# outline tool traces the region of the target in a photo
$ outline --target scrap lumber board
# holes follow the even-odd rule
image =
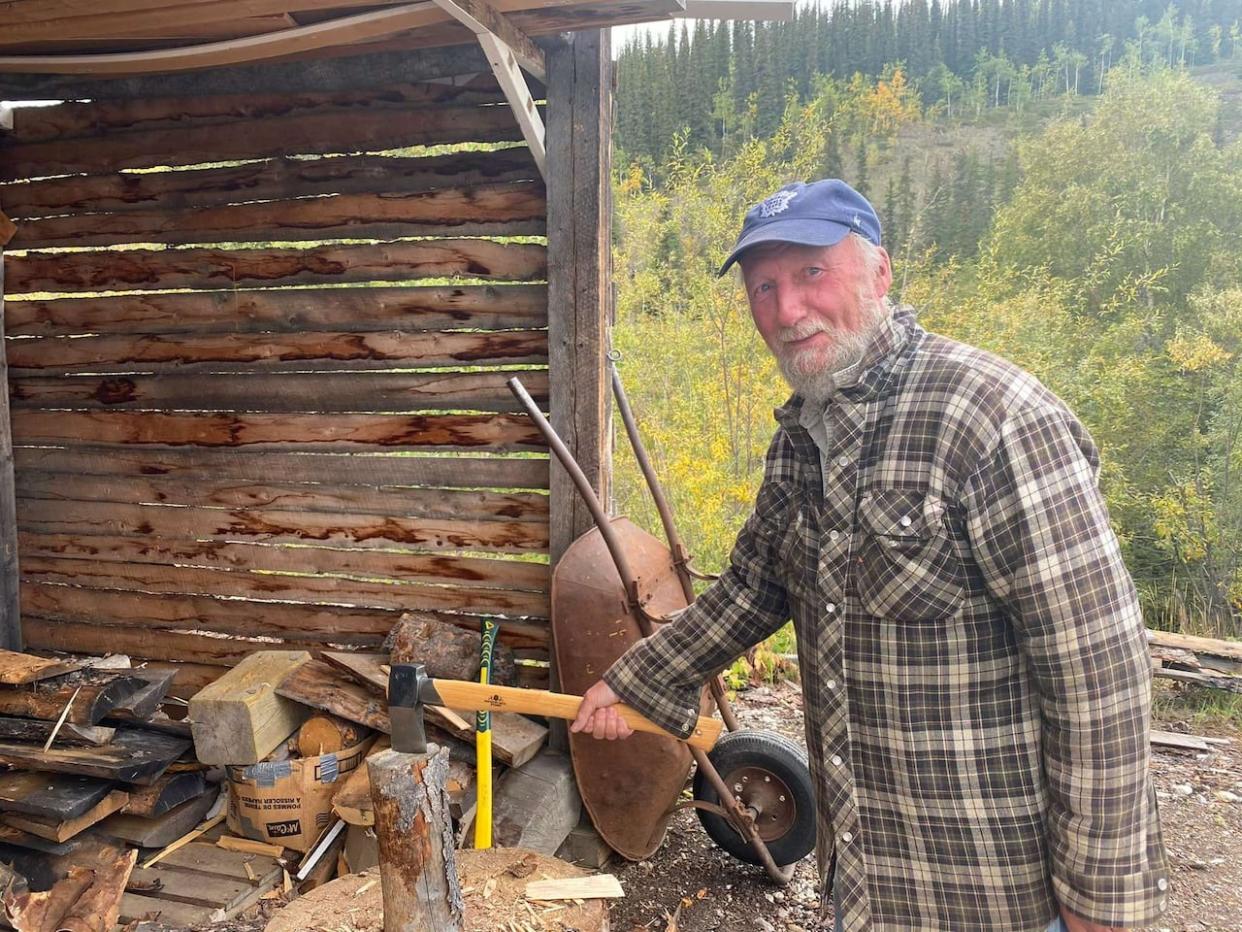
[[[111,790],[107,796],[84,814],[70,819],[51,819],[47,817],[18,813],[8,813],[0,817],[5,824],[57,843],[61,843],[78,835],[83,831],[123,808],[129,800],[128,794],[121,790]]]
[[[6,715],[57,721],[67,705],[71,708],[65,721],[82,725],[95,725],[114,709],[127,701],[145,685],[144,681],[127,673],[87,669],[22,688],[12,687],[0,689],[0,715]]]
[[[216,800],[218,794],[214,786],[207,793],[183,803],[158,816],[145,817],[121,813],[111,816],[99,824],[96,830],[99,834],[145,848],[158,848],[166,846],[200,825]]]
[[[258,651],[191,697],[188,709],[197,756],[204,764],[257,764],[297,730],[310,713],[304,706],[277,693],[276,685],[311,659],[307,651]]]
[[[387,734],[392,732],[385,699],[379,699],[337,669],[322,661],[311,660],[294,669],[276,688],[277,695],[293,700],[309,708],[327,712]]]
[[[103,800],[115,786],[114,782],[75,775],[38,773],[14,771],[0,774],[0,811],[21,813],[49,818],[70,819],[83,815]]]
[[[159,816],[179,805],[201,796],[207,792],[208,786],[202,771],[189,771],[177,773],[167,773],[149,786],[131,789],[129,802],[123,811],[125,814],[149,818]]]
[[[97,725],[76,725],[65,721],[57,730],[55,722],[33,719],[0,716],[0,740],[12,740],[34,742],[42,745],[55,730],[55,745],[99,746],[109,743],[114,735],[114,728]]]
[[[1199,736],[1174,733],[1157,730],[1151,730],[1150,740],[1152,744],[1186,750],[1208,751],[1211,746]]]
[[[131,877],[130,890],[122,902],[122,922],[141,918],[149,911],[160,911],[164,922],[196,927],[208,924],[214,915],[228,920],[247,908],[280,883],[284,870],[279,861],[269,857],[225,850],[208,841],[195,841],[170,854],[151,868],[136,868]]]
[[[13,651],[0,649],[0,685],[22,685],[76,671],[83,666],[83,662],[66,660],[53,660]]]
[[[493,752],[497,759],[511,767],[520,766],[534,757],[546,743],[548,731],[546,727],[523,716],[512,713],[492,713],[492,734]],[[380,653],[325,651],[322,655],[323,661],[347,673],[360,684],[383,696],[387,694],[388,674],[383,668],[387,661],[387,655]],[[474,715],[463,717],[453,711],[430,706],[425,709],[426,719],[458,739],[473,743],[475,738]]]
[[[111,744],[101,747],[51,749],[45,752],[39,747],[11,742],[0,742],[0,763],[19,769],[65,773],[146,785],[152,783],[179,757],[191,747],[191,741],[150,731],[118,728]]]

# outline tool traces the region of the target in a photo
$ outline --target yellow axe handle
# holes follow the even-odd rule
[[[583,697],[547,691],[489,685],[456,680],[434,679],[433,683],[444,705],[457,710],[509,712],[572,720],[576,717]],[[689,745],[708,751],[715,745],[723,726],[722,721],[709,717],[699,717],[694,731],[686,741]],[[620,704],[614,707],[634,731],[670,736],[669,732],[626,705]]]

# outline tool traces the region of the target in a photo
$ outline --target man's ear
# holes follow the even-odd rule
[[[877,300],[886,296],[892,284],[893,276],[891,262],[889,255],[883,247],[877,247],[881,260],[875,272],[875,283],[876,287],[875,296]]]

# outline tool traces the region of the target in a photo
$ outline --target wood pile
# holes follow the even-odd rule
[[[1155,676],[1193,685],[1203,686],[1242,694],[1242,643],[1148,629],[1147,634],[1154,672]]]

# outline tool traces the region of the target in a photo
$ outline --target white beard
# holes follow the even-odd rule
[[[887,301],[860,295],[862,314],[860,326],[856,331],[836,328],[822,321],[805,321],[794,327],[784,328],[776,334],[781,344],[806,338],[818,332],[826,333],[830,341],[827,346],[810,348],[800,352],[792,350],[775,354],[778,366],[785,380],[795,392],[811,402],[822,404],[830,398],[838,387],[838,376],[861,360],[879,328],[892,312]]]

